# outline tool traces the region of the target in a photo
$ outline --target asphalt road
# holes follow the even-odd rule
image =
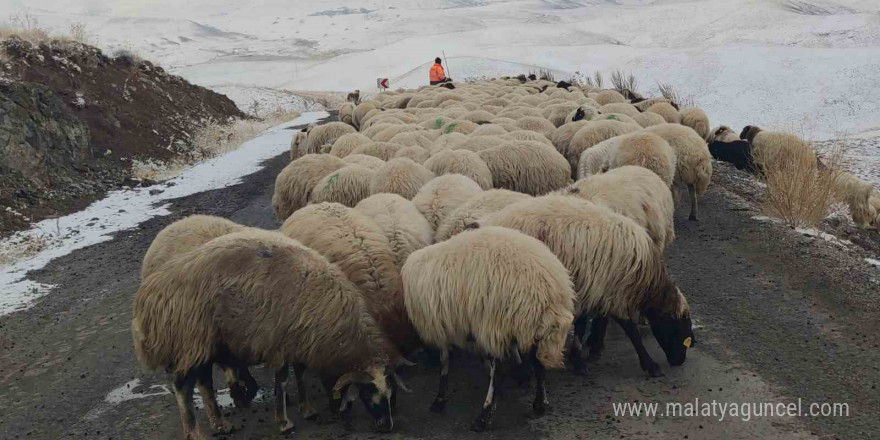
[[[453,361],[450,383],[451,399],[445,415],[428,412],[438,381],[438,370],[419,366],[406,370],[403,377],[414,392],[399,397],[393,434],[375,434],[364,410],[356,405],[353,424],[347,426],[328,412],[317,378],[308,377],[312,400],[322,412],[318,422],[297,418],[293,438],[338,439],[619,439],[880,439],[880,352],[878,348],[880,273],[838,246],[799,235],[778,226],[755,221],[734,194],[716,182],[702,202],[700,223],[687,222],[686,205],[676,215],[676,241],[668,250],[671,269],[693,307],[699,341],[683,367],[670,368],[652,336],[646,336],[646,346],[667,375],[647,380],[629,343],[615,324],[610,324],[606,353],[583,378],[566,371],[552,371],[547,378],[551,411],[540,419],[530,416],[532,390],[511,384],[499,406],[493,430],[480,434],[468,430],[484,398],[487,378],[477,360],[460,356]],[[0,439],[179,439],[181,429],[174,397],[167,393],[169,379],[161,372],[144,371],[133,355],[130,331],[131,299],[138,286],[140,261],[155,234],[175,219],[195,213],[224,216],[249,226],[277,228],[271,206],[274,178],[288,161],[286,153],[268,161],[265,169],[228,188],[197,194],[175,201],[171,216],[155,218],[106,242],[58,259],[30,278],[59,286],[30,309],[0,318]],[[781,417],[724,415],[671,416],[665,413],[667,403],[696,403],[798,403],[808,412],[810,403],[846,403],[848,417]],[[228,439],[276,439],[270,392],[248,409],[223,409],[238,429]],[[616,416],[614,403],[659,403],[657,416]],[[253,368],[259,383],[271,386],[269,373]],[[199,412],[200,423],[207,428],[205,415]]]

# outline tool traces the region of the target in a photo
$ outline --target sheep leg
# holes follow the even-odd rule
[[[339,392],[334,392],[333,389],[338,378],[331,375],[321,374],[320,379],[328,399],[328,405],[332,414],[336,414],[339,413],[341,402],[341,394],[346,390],[342,390]]]
[[[256,396],[260,388],[259,385],[255,379],[250,373],[247,364],[242,364],[238,366],[238,375],[240,379],[244,381],[246,392],[247,401],[249,402],[253,400]]]
[[[448,381],[450,361],[450,354],[448,349],[443,349],[440,354],[441,369],[440,382],[438,393],[434,401],[430,407],[430,411],[436,413],[444,412],[448,398]]]
[[[295,378],[297,385],[297,394],[299,402],[299,410],[302,417],[307,420],[316,420],[318,413],[308,401],[307,389],[304,380],[304,373],[306,369],[305,364],[297,363],[293,365]]]
[[[183,427],[184,440],[206,440],[207,438],[199,427],[195,418],[193,400],[194,387],[196,382],[197,375],[194,369],[184,374],[176,374],[173,383],[173,387],[179,410]]]
[[[524,363],[520,355],[520,351],[517,343],[515,341],[512,345],[510,354],[511,356],[510,362],[511,374],[515,379],[520,387],[527,387],[529,383],[530,379],[529,364]]]
[[[587,368],[583,358],[583,345],[584,335],[590,318],[585,314],[584,314],[577,317],[574,323],[574,335],[572,345],[568,356],[574,370],[575,374],[582,375],[587,375]]]
[[[471,426],[472,431],[482,432],[491,426],[492,420],[497,407],[497,401],[502,393],[503,378],[498,367],[501,363],[496,359],[487,360],[487,365],[490,377],[487,395],[480,414]]]
[[[536,396],[533,405],[534,414],[538,416],[544,415],[549,405],[545,383],[546,377],[546,370],[537,357],[537,344],[532,350],[530,354],[530,360],[535,373],[536,381]]]
[[[230,395],[233,400],[234,404],[237,408],[247,408],[250,406],[250,402],[246,397],[246,391],[243,383],[240,379],[238,369],[232,366],[224,364],[218,362],[218,366],[222,369],[226,382],[230,390]]]
[[[214,388],[211,364],[199,368],[197,384],[211,425],[215,432],[222,434],[227,434],[232,432],[236,427],[224,419],[217,402]]]
[[[604,316],[593,318],[590,335],[587,339],[587,344],[590,348],[590,352],[588,358],[589,363],[597,361],[601,358],[601,354],[604,349],[604,343],[608,322],[608,318]]]
[[[648,373],[650,377],[654,377],[654,378],[663,376],[660,366],[652,359],[642,343],[641,335],[636,324],[629,320],[624,320],[619,318],[615,318],[618,323],[623,329],[637,351],[642,369]]]
[[[275,394],[275,420],[279,427],[279,430],[282,435],[286,435],[292,433],[294,429],[294,423],[288,418],[287,407],[287,402],[286,387],[289,376],[289,369],[287,363],[275,372],[274,390]]]
[[[687,184],[689,200],[691,205],[691,209],[689,217],[689,220],[697,221],[697,210],[698,212],[697,203],[697,196],[695,186],[694,184]]]
[[[237,408],[249,408],[251,402],[255,397],[259,389],[259,386],[249,371],[246,365],[238,364],[234,362],[225,363],[218,363],[219,367],[223,370],[230,393],[234,403]]]

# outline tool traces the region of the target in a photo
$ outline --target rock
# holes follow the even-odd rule
[[[156,195],[160,194],[164,192],[164,190],[158,189],[152,189],[148,191],[150,195]]]
[[[0,95],[0,138],[0,170],[27,180],[33,189],[44,190],[54,183],[66,179],[79,180],[74,166],[82,166],[91,156],[89,129],[85,124],[66,110],[65,103],[48,88],[34,83],[14,83],[3,86]]]

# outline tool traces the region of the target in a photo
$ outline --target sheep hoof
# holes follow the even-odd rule
[[[238,386],[234,386],[230,388],[230,395],[236,408],[242,409],[243,408],[249,408],[250,406],[251,399],[247,398],[246,394]]]
[[[535,416],[539,417],[545,415],[547,411],[549,403],[546,399],[539,399],[534,401],[533,406],[533,412]]]
[[[431,405],[430,407],[430,411],[434,413],[441,413],[445,411],[446,406],[446,402],[445,400],[435,399]]]
[[[300,404],[299,409],[301,415],[304,420],[313,421],[317,421],[319,414],[311,405],[307,404]]]
[[[570,361],[572,365],[573,370],[576,375],[582,376],[586,376],[588,373],[588,369],[586,363],[582,357],[578,354],[570,357]]]
[[[283,424],[279,428],[280,435],[284,436],[288,436],[294,433],[294,425],[291,421],[287,421]]]
[[[653,363],[648,365],[644,369],[648,374],[652,378],[657,378],[665,376],[659,365],[655,363]]]
[[[235,431],[236,427],[233,424],[226,420],[221,420],[218,425],[213,426],[214,431],[219,434],[229,434]]]
[[[476,419],[472,424],[470,429],[475,432],[484,432],[488,426],[488,422],[484,419],[482,415]]]

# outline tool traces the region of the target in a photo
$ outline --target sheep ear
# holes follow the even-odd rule
[[[358,391],[356,387],[352,386],[348,388],[345,394],[341,399],[339,411],[342,412],[346,411],[350,406],[358,397]]]
[[[407,387],[402,379],[396,372],[392,376],[393,379],[397,385],[398,388],[406,393],[412,393],[412,390]]]
[[[405,366],[410,367],[417,365],[410,361],[401,355],[399,354],[395,354],[392,359],[388,361],[387,366],[388,369],[393,372],[396,369],[401,366]]]
[[[333,388],[334,392],[338,392],[343,388],[349,385],[354,384],[361,384],[370,383],[372,379],[369,375],[364,372],[349,372],[340,377],[337,381]]]

